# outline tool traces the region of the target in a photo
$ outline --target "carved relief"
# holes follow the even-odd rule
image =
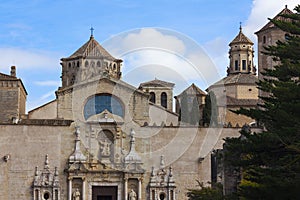
[[[36,200],[60,200],[60,187],[58,174],[57,167],[55,167],[54,172],[50,170],[49,164],[48,155],[46,155],[44,169],[40,172],[36,166],[35,171],[35,176],[33,184],[33,199]]]

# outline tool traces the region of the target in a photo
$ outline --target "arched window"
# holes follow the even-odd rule
[[[93,96],[92,96],[87,102],[84,107],[84,118],[87,119],[92,116],[100,113],[104,111],[104,110],[108,110],[111,113],[119,116],[124,117],[124,112],[123,105],[119,99],[109,94],[101,94]]]
[[[150,92],[150,102],[151,102],[155,104],[156,100],[156,97],[154,92]]]
[[[164,92],[162,92],[161,95],[161,106],[165,107],[166,109],[167,107],[167,94]]]

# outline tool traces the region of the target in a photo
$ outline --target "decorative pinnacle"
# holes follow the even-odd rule
[[[160,165],[160,169],[163,169],[165,166],[164,155],[161,155]]]
[[[45,159],[45,164],[44,169],[49,169],[49,165],[48,154],[46,154]]]
[[[240,27],[239,28],[241,32],[242,30],[242,22],[240,22]]]

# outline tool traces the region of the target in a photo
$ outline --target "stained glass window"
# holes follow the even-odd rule
[[[96,114],[98,114],[102,112],[106,109],[107,110],[113,114],[123,117],[124,117],[124,114],[123,107],[120,101],[115,97],[108,94],[103,94],[99,95],[96,95],[89,99],[85,105],[84,108],[84,115],[85,119],[87,119],[92,116]]]

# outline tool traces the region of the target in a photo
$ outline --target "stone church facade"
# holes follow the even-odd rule
[[[122,81],[121,59],[115,58],[100,45],[92,35],[88,41],[70,56],[61,59],[62,71],[61,79],[62,83],[56,92],[56,99],[25,114],[26,90],[21,80],[16,77],[16,68],[12,66],[10,75],[0,73],[0,150],[0,199],[69,200],[178,200],[187,199],[186,195],[187,189],[197,188],[197,180],[206,184],[214,177],[212,154],[216,149],[222,149],[224,137],[239,137],[239,128],[226,126],[210,128],[187,123],[180,123],[180,95],[176,96],[177,112],[172,111],[174,84],[157,79],[143,83],[137,88]],[[230,66],[227,77],[223,79],[225,91],[218,89],[218,84],[212,85],[209,89],[222,92],[222,96],[229,97],[233,108],[240,106],[240,98],[246,107],[256,106],[251,100],[256,99],[258,92],[252,82],[256,79],[253,61],[253,44],[241,31],[230,45]],[[204,107],[205,93],[193,84],[184,91],[199,103],[199,117]],[[237,116],[227,116],[226,121],[240,124],[249,123],[249,119],[242,120]],[[248,56],[239,60],[238,54]],[[217,180],[222,182],[222,175]]]

